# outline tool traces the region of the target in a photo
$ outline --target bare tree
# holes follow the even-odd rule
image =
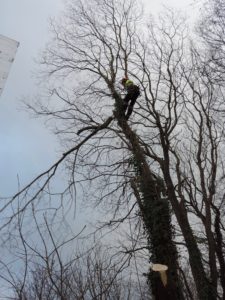
[[[148,299],[149,293],[146,283],[142,280],[138,282],[135,281],[135,277],[132,270],[128,268],[133,256],[122,253],[118,258],[118,253],[114,258],[109,254],[109,250],[101,245],[90,244],[88,248],[80,251],[76,245],[75,255],[68,253],[68,249],[74,246],[74,241],[80,237],[83,230],[67,240],[59,239],[54,233],[52,226],[48,223],[46,215],[43,216],[45,225],[41,222],[34,213],[37,232],[41,242],[37,244],[29,240],[24,233],[23,222],[21,218],[19,225],[20,238],[24,248],[19,251],[21,256],[25,255],[26,259],[23,259],[25,272],[15,275],[11,269],[7,268],[8,277],[4,278],[9,284],[14,295],[7,298],[17,300],[29,300],[74,299]]]
[[[77,193],[84,201],[104,206],[107,213],[100,227],[107,226],[114,229],[123,224],[132,226],[131,233],[136,231],[141,218],[147,240],[144,247],[148,249],[151,263],[161,263],[168,266],[168,283],[164,286],[158,274],[151,271],[148,276],[152,291],[156,299],[194,299],[189,283],[193,282],[200,300],[215,299],[224,297],[224,229],[222,222],[224,215],[223,195],[224,177],[223,158],[224,136],[224,122],[219,110],[220,101],[213,77],[215,73],[204,71],[208,61],[200,61],[198,52],[190,47],[184,20],[176,18],[173,12],[168,9],[157,23],[152,20],[143,28],[144,21],[140,8],[135,1],[96,0],[88,4],[81,1],[71,1],[59,23],[52,22],[53,39],[44,53],[42,63],[49,82],[49,94],[37,105],[27,105],[34,112],[53,120],[56,132],[60,137],[66,150],[59,160],[36,178],[16,195],[2,205],[1,213],[19,199],[19,209],[6,220],[3,226],[10,225],[16,216],[28,211],[30,206],[35,207],[43,205],[44,197],[52,193],[51,185],[57,172],[65,165],[69,180],[64,191],[57,194],[60,204],[55,210],[55,216],[63,209],[75,206]],[[142,94],[129,121],[124,118],[123,107],[123,92],[119,87],[119,81],[125,74],[137,82],[142,90]],[[184,257],[189,260],[193,280],[186,280],[181,268]],[[136,236],[132,241],[132,249],[126,249],[126,254],[137,253],[140,248],[140,237]],[[171,224],[171,213],[175,217],[173,222],[174,230]],[[179,241],[178,230],[183,240]]]
[[[135,70],[134,60],[139,58],[137,54],[137,46],[134,40],[136,33],[136,24],[138,20],[137,9],[132,2],[124,3],[115,3],[108,1],[97,1],[95,7],[86,7],[82,2],[78,8],[71,6],[68,19],[71,23],[73,28],[71,34],[75,35],[73,40],[68,41],[68,31],[54,29],[57,33],[58,37],[59,47],[67,52],[56,53],[53,48],[49,49],[45,57],[44,64],[48,65],[50,72],[66,72],[72,68],[74,72],[80,72],[89,71],[98,77],[96,85],[90,83],[92,94],[96,97],[104,95],[107,96],[105,90],[107,89],[110,96],[114,99],[115,103],[114,117],[109,117],[100,127],[108,128],[114,118],[118,121],[118,127],[121,131],[124,139],[130,144],[129,149],[135,161],[138,181],[132,180],[132,188],[138,190],[139,189],[141,201],[136,202],[139,206],[151,247],[154,261],[160,261],[169,266],[168,277],[168,285],[164,287],[158,277],[152,275],[150,278],[154,294],[159,298],[177,297],[182,298],[181,286],[177,272],[178,269],[176,249],[172,241],[172,236],[168,200],[162,197],[163,187],[159,182],[159,178],[154,176],[148,165],[144,151],[139,142],[138,137],[124,119],[122,108],[123,105],[121,97],[115,86],[117,73],[131,74],[128,68]],[[98,9],[100,14],[105,14],[106,18],[104,22],[98,20],[93,9]],[[79,134],[85,131],[96,130],[96,125],[85,127],[78,131]],[[68,57],[73,67],[68,62]],[[67,48],[70,43],[71,48]],[[160,216],[164,216],[163,221]],[[88,96],[85,92],[84,97]],[[132,14],[136,10],[136,14]]]

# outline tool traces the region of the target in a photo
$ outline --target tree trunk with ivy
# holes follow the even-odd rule
[[[151,255],[151,263],[159,263],[168,266],[167,277],[168,281],[166,285],[164,286],[161,280],[159,272],[149,271],[148,277],[151,287],[152,293],[156,300],[179,300],[184,299],[181,281],[178,274],[178,254],[173,239],[169,202],[162,194],[163,190],[162,181],[154,176],[149,167],[145,157],[144,151],[140,145],[138,139],[138,137],[130,127],[124,117],[124,114],[122,106],[122,100],[119,94],[114,91],[113,95],[116,101],[114,115],[117,120],[119,125],[130,144],[134,162],[134,168],[136,176],[132,183],[133,187],[140,195],[138,202],[148,240],[148,248]]]

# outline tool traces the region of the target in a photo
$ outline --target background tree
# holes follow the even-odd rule
[[[225,3],[221,0],[213,0],[211,1],[207,1],[204,5],[204,11],[197,27],[198,31],[207,50],[205,52],[206,58],[204,62],[205,66],[205,70],[211,73],[210,78],[218,83],[223,85],[224,78],[225,54],[225,49],[224,51],[225,43],[224,35],[225,19]]]

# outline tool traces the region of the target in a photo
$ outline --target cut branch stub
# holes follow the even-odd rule
[[[167,284],[167,276],[166,271],[168,270],[168,266],[160,264],[153,264],[151,267],[152,270],[156,272],[159,272],[160,274],[161,279],[164,286],[168,285]]]

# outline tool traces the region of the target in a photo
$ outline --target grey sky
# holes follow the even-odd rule
[[[42,121],[38,119],[31,119],[27,113],[18,109],[21,105],[20,100],[25,96],[35,94],[37,87],[35,86],[32,74],[35,68],[34,58],[36,58],[48,39],[48,19],[57,15],[63,7],[63,0],[0,0],[0,34],[7,36],[20,42],[17,54],[0,100],[0,138],[1,142],[0,153],[0,191],[1,196],[15,192],[17,185],[17,173],[19,176],[22,184],[27,182],[40,172],[49,166],[59,154],[57,152],[57,142],[55,138],[44,126]],[[143,1],[148,7],[149,11],[156,13],[160,8],[160,3],[182,9],[191,15],[193,15],[195,0],[166,0],[162,1],[154,0],[145,0]]]

